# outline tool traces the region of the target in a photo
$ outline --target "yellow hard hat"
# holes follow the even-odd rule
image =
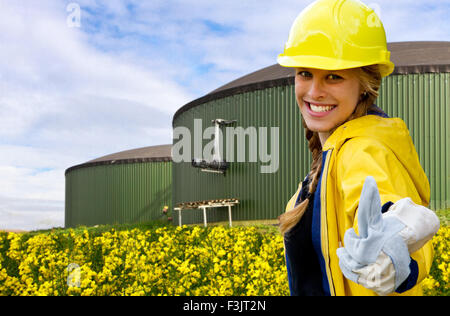
[[[390,53],[387,49],[386,36],[383,25],[374,10],[357,0],[318,0],[306,7],[294,21],[283,53],[278,56],[278,63],[285,67],[300,67],[333,70],[354,68],[376,64],[380,65],[380,71],[383,78],[393,72],[395,66],[390,60]]]

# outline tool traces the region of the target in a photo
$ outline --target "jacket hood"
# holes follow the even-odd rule
[[[399,118],[387,118],[376,115],[367,115],[360,118],[349,121],[337,128],[325,143],[323,151],[333,148],[339,150],[342,145],[349,139],[357,137],[367,137],[375,139],[386,145],[394,151],[410,149],[411,139],[408,129],[404,121]]]
[[[415,185],[420,188],[429,187],[428,179],[420,166],[419,158],[406,125],[402,119],[398,118],[388,118],[375,115],[367,115],[360,118],[349,121],[337,128],[327,140],[323,147],[323,152],[331,149],[339,151],[344,144],[346,142],[353,138],[361,137],[373,139],[373,141],[389,148],[399,160],[410,176]],[[423,198],[429,202],[429,197],[430,193],[428,189]]]

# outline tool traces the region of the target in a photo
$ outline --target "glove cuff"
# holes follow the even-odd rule
[[[408,247],[410,254],[418,250],[436,234],[440,226],[439,219],[433,211],[421,205],[416,204],[409,198],[404,198],[393,204],[385,214],[383,214],[383,219],[392,218],[396,218],[406,226],[400,233],[400,234],[405,241]]]
[[[407,279],[410,273],[410,260],[411,260],[407,245],[403,239],[398,235],[396,235],[391,237],[389,242],[384,245],[382,250],[385,254],[389,256],[394,266],[395,272],[395,290]]]

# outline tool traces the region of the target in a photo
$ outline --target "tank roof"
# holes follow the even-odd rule
[[[431,73],[450,72],[450,41],[413,41],[411,42],[396,42],[388,43],[388,49],[391,53],[391,59],[395,66],[395,71],[390,75],[422,73]],[[279,86],[294,84],[294,69],[283,67],[278,64],[274,64],[246,75],[230,82],[212,91],[206,95],[187,104],[180,108],[175,114],[173,120],[179,115],[185,111],[198,105],[218,99],[237,94]]]
[[[65,174],[74,170],[87,167],[102,165],[122,164],[129,163],[156,162],[165,162],[172,161],[171,155],[171,151],[172,145],[168,144],[169,145],[161,145],[145,147],[135,149],[127,150],[103,156],[78,165],[68,168],[65,172]]]

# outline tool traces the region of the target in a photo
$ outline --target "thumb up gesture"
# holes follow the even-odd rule
[[[407,226],[395,217],[384,218],[381,209],[381,202],[377,185],[373,177],[368,176],[363,184],[358,211],[358,235],[353,228],[348,229],[344,236],[344,247],[337,249],[340,267],[345,277],[381,295],[386,295],[395,291],[410,274],[410,257],[407,244],[399,233]]]

